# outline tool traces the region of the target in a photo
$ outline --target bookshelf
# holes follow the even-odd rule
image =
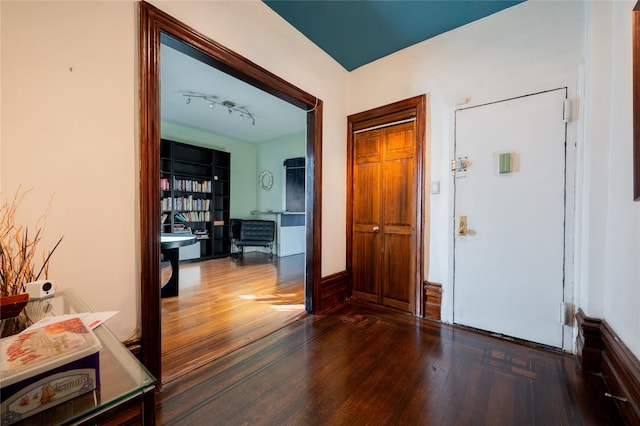
[[[191,145],[162,138],[160,163],[161,233],[190,233],[196,235],[198,243],[181,251],[180,260],[203,259],[228,256],[230,252],[230,229],[229,225],[230,191],[230,153]]]

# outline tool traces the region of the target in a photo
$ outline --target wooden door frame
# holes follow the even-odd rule
[[[140,203],[141,271],[141,342],[143,363],[158,380],[158,387],[162,385],[161,367],[160,242],[160,193],[158,185],[160,174],[159,158],[160,130],[160,34],[165,33],[194,47],[212,58],[223,71],[292,104],[307,110],[306,155],[307,165],[306,240],[305,291],[305,305],[307,312],[314,313],[319,308],[321,276],[321,238],[322,132],[323,102],[245,58],[218,43],[146,2],[140,2]]]
[[[377,126],[382,126],[403,120],[415,118],[416,122],[416,175],[417,185],[415,199],[417,208],[415,221],[416,225],[415,268],[415,300],[414,311],[416,316],[424,316],[423,303],[424,297],[423,284],[424,270],[423,235],[425,211],[423,192],[424,182],[423,167],[426,141],[427,115],[427,95],[424,94],[348,116],[347,131],[347,203],[346,210],[347,214],[346,223],[346,268],[349,278],[348,294],[352,295],[353,289],[352,285],[353,217],[353,132]]]

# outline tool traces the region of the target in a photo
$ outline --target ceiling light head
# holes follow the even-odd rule
[[[214,102],[210,102],[209,104],[209,108],[214,108],[215,105]]]
[[[185,102],[186,104],[190,104],[191,102],[191,98],[190,96],[188,97],[187,98]]]

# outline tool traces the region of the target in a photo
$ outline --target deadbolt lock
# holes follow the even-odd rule
[[[456,159],[452,159],[451,162],[451,171],[458,172],[462,172],[467,170],[468,165],[467,161],[467,157],[459,157]]]

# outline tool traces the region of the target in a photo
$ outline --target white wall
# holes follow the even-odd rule
[[[2,171],[2,152],[1,148],[2,144],[2,130],[1,132],[2,126],[2,92],[2,55],[1,53],[2,49],[2,31],[0,31],[0,190],[2,187],[2,179],[1,181],[2,174],[1,169]],[[0,5],[0,29],[2,25],[2,8]]]
[[[608,2],[537,1],[533,0],[513,7],[495,15],[411,47],[352,72],[349,114],[354,113],[422,93],[430,93],[432,109],[429,158],[432,173],[424,180],[441,182],[441,193],[430,198],[430,243],[426,251],[427,279],[444,284],[443,319],[452,321],[452,196],[448,162],[453,152],[452,119],[456,103],[467,97],[471,105],[567,85],[576,110],[575,119],[568,127],[570,181],[576,179],[569,192],[570,221],[568,233],[575,238],[575,250],[570,250],[567,262],[567,301],[573,301],[589,315],[604,317],[620,335],[636,355],[640,354],[640,315],[637,308],[640,297],[640,245],[639,206],[632,201],[630,34],[632,1]],[[574,336],[569,335],[564,344],[572,348]]]
[[[598,140],[591,140],[593,145],[599,144],[601,139],[608,142],[604,144],[607,151],[604,155],[591,157],[593,186],[605,185],[606,197],[593,199],[586,207],[599,216],[606,216],[605,223],[597,227],[605,229],[605,237],[590,241],[591,256],[589,264],[594,268],[604,268],[604,273],[596,276],[604,281],[604,291],[590,292],[598,283],[590,283],[587,308],[594,306],[602,309],[602,315],[636,356],[640,358],[640,261],[640,203],[633,201],[633,174],[632,143],[633,131],[631,33],[631,13],[636,1],[619,1],[608,3],[593,3],[593,25],[599,27],[599,33],[608,33],[610,37],[603,37],[607,44],[602,47],[602,55],[594,55],[592,62],[601,74],[599,78],[594,77],[593,86],[594,97],[591,105],[594,119],[591,126],[603,126],[602,131],[598,133]],[[604,53],[608,48],[610,62],[602,63]],[[606,164],[594,171],[600,161]],[[604,92],[608,92],[609,96],[604,98]]]
[[[66,2],[43,1],[39,2],[0,2],[1,18],[1,149],[0,178],[3,194],[12,194],[19,185],[36,188],[28,199],[21,219],[30,220],[39,215],[54,192],[55,198],[47,229],[48,242],[64,234],[64,242],[53,260],[50,275],[60,287],[73,288],[93,310],[119,310],[120,314],[109,321],[110,328],[123,340],[138,333],[140,272],[139,161],[138,3],[133,1],[104,2],[100,1]],[[224,45],[324,101],[323,146],[323,194],[338,202],[323,208],[323,221],[332,225],[323,227],[322,274],[328,275],[345,269],[345,234],[331,231],[345,226],[345,166],[346,92],[348,73],[259,1],[240,2],[158,1],[159,7]]]
[[[425,188],[429,188],[429,181],[441,181],[441,194],[430,196],[430,223],[424,224],[430,235],[430,242],[427,246],[425,267],[428,271],[425,279],[442,284],[444,289],[442,313],[445,320],[452,321],[452,300],[453,290],[451,285],[452,265],[452,190],[449,161],[453,154],[453,112],[457,103],[466,97],[471,105],[568,85],[574,94],[582,54],[583,4],[579,2],[533,2],[518,5],[483,20],[473,23],[401,51],[352,72],[352,78],[349,113],[354,113],[427,92],[431,97],[430,149],[427,154],[432,174],[426,176]]]
[[[47,224],[45,246],[49,248],[58,237],[65,236],[62,244],[53,257],[49,277],[61,288],[71,288],[95,310],[119,310],[120,314],[108,323],[122,340],[134,334],[138,324],[140,260],[139,246],[138,107],[136,5],[131,2],[2,2],[2,117],[1,176],[3,197],[12,196],[18,187],[34,189],[24,202],[19,221],[30,225],[44,210],[50,197],[54,195],[51,214]]]

